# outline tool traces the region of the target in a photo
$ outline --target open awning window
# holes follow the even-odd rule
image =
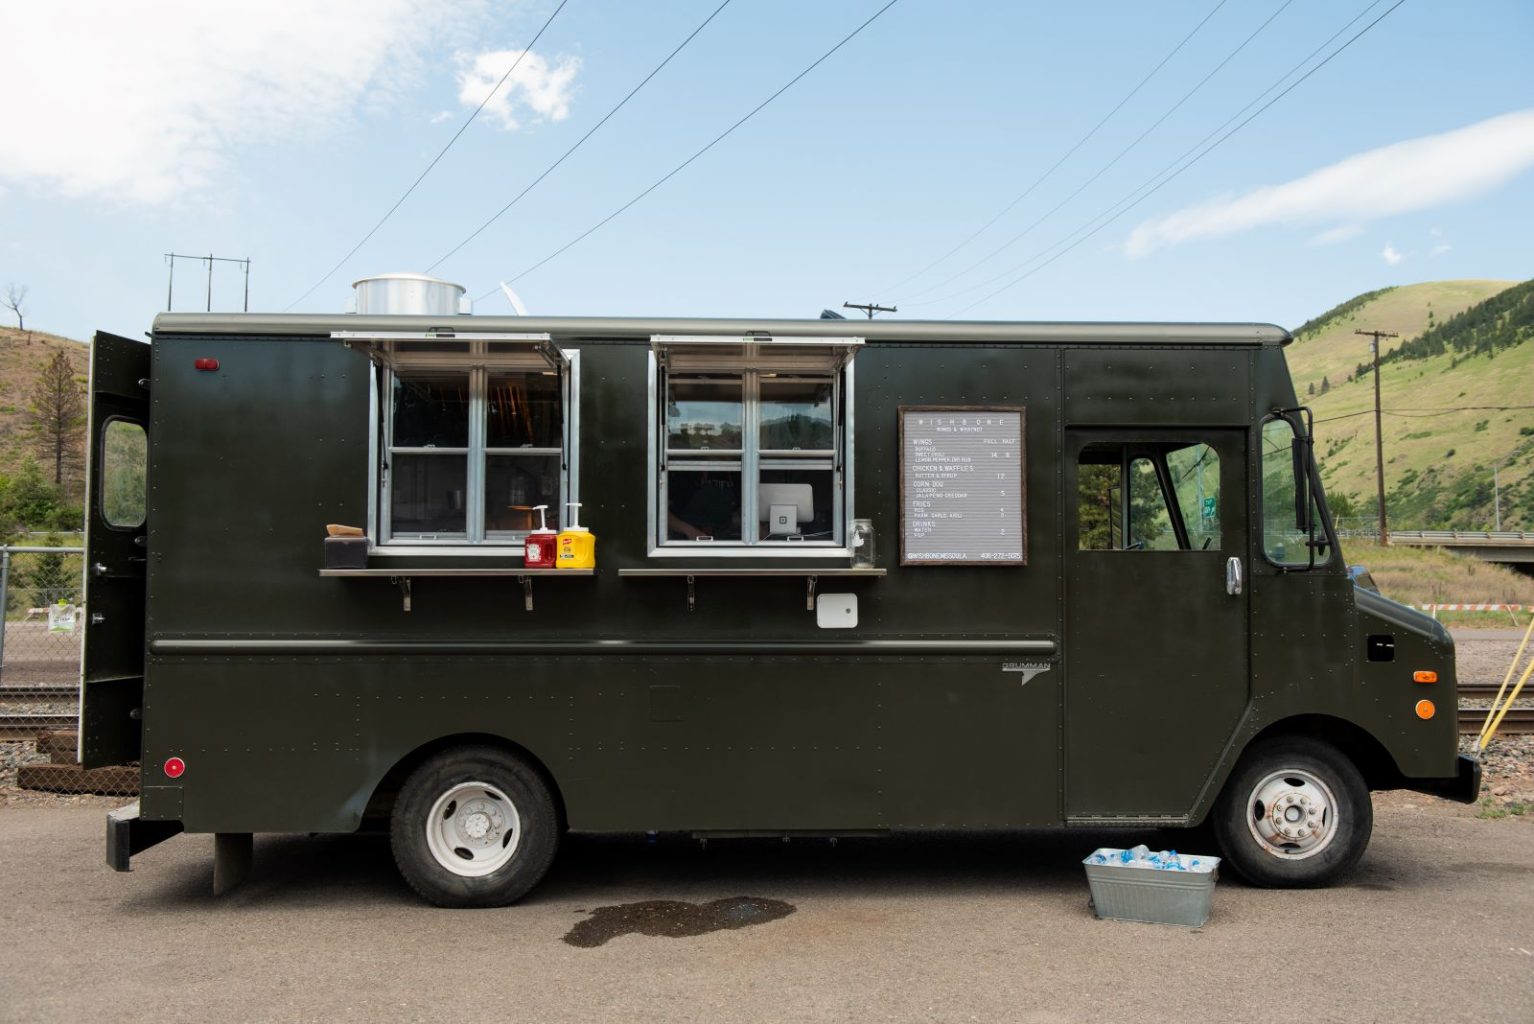
[[[446,368],[476,366],[498,369],[542,370],[564,371],[569,365],[569,357],[546,333],[438,332],[379,332],[333,331],[331,338],[364,353],[377,364],[392,367],[408,364],[413,367],[440,366]]]
[[[759,334],[720,336],[656,335],[651,338],[652,348],[661,367],[670,372],[766,371],[836,374],[850,362],[864,342],[861,337],[775,337]]]

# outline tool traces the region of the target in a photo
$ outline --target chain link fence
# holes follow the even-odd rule
[[[84,770],[76,758],[81,659],[86,611],[83,604],[83,549],[79,547],[0,546],[0,605],[4,610],[4,628],[0,638],[0,801],[38,792],[116,796],[137,795],[139,767],[130,765]]]

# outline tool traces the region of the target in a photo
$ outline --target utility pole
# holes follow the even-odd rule
[[[1376,433],[1377,486],[1379,546],[1388,546],[1389,542],[1385,497],[1380,378],[1380,356],[1379,347],[1381,339],[1398,337],[1397,333],[1377,331],[1355,330],[1356,335],[1371,337],[1374,390],[1374,414]]]
[[[887,312],[891,313],[898,312],[897,307],[886,307],[871,303],[858,304],[843,302],[843,308],[860,310],[865,312],[868,318],[873,319],[876,312]]]

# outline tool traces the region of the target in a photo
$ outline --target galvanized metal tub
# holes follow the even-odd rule
[[[1205,923],[1210,915],[1213,892],[1218,875],[1219,858],[1199,856],[1199,861],[1212,867],[1207,871],[1180,871],[1133,867],[1115,864],[1092,864],[1090,856],[1083,861],[1091,893],[1091,906],[1099,918],[1155,923],[1174,924],[1197,927]],[[1112,855],[1122,852],[1105,848],[1094,852]]]

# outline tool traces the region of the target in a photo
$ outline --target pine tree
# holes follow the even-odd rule
[[[1316,393],[1316,387],[1314,382],[1311,382],[1308,387],[1308,395],[1313,397]]]
[[[1329,392],[1330,388],[1329,379],[1327,376],[1323,376],[1323,380],[1321,386],[1321,394],[1325,394]]]
[[[50,552],[36,555],[36,563],[27,576],[26,583],[30,588],[37,606],[48,606],[58,602],[73,603],[76,599],[79,580],[67,567],[65,554],[61,551],[56,553]],[[46,546],[57,547],[61,543],[58,537],[50,536]]]
[[[54,486],[63,487],[67,473],[72,481],[80,466],[84,443],[82,429],[85,419],[85,409],[81,389],[69,359],[63,352],[56,352],[40,373],[32,392],[29,416],[40,454],[45,463],[51,464]]]

